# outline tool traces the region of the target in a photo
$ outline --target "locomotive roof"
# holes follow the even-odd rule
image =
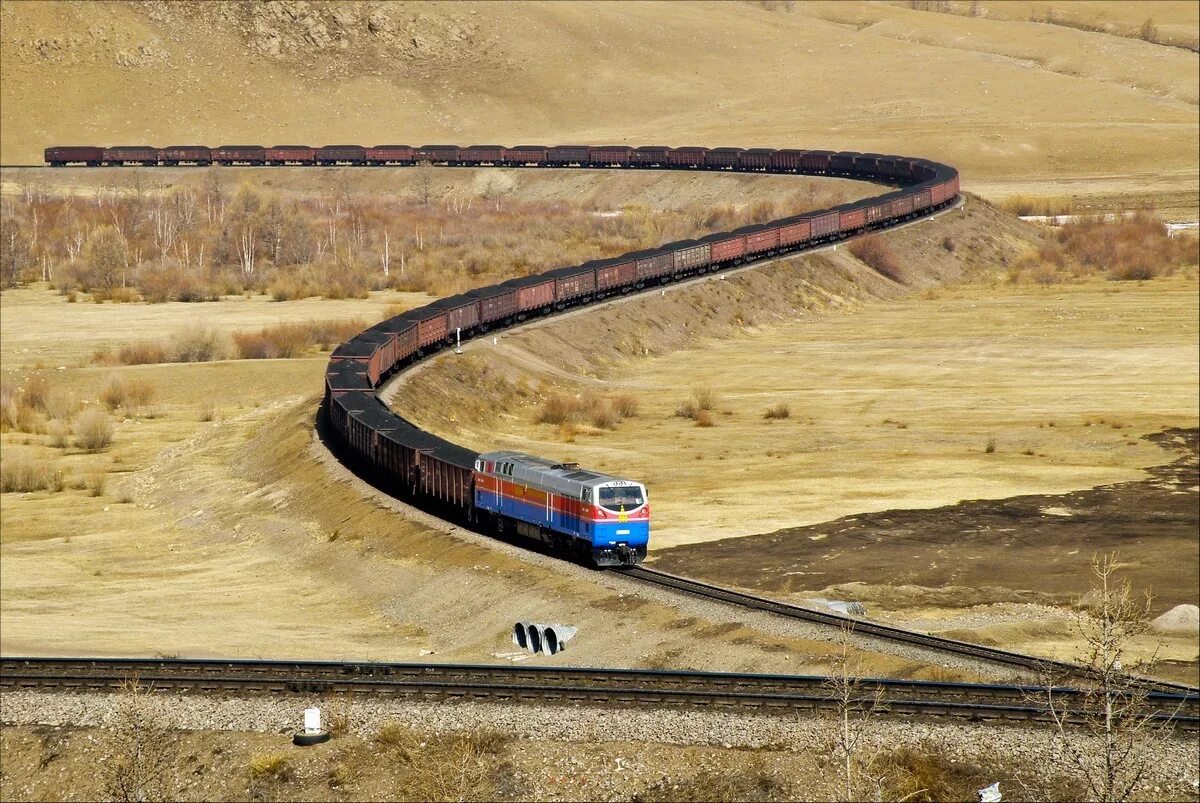
[[[479,454],[480,459],[496,462],[512,462],[514,466],[511,478],[515,481],[530,483],[535,483],[540,487],[569,495],[574,495],[584,488],[594,488],[613,481],[628,482],[621,478],[590,470],[580,469],[577,464],[559,462],[515,451],[498,451]]]

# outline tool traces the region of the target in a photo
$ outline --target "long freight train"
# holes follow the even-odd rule
[[[512,532],[543,542],[556,552],[604,566],[635,564],[645,557],[649,534],[650,506],[643,484],[516,452],[477,453],[424,431],[387,408],[374,392],[387,377],[454,342],[542,315],[760,259],[850,238],[868,231],[890,227],[953,205],[959,197],[959,174],[954,168],[924,159],[867,153],[788,149],[642,146],[497,146],[246,146],[178,146],[50,147],[44,153],[48,165],[409,165],[421,163],[456,166],[627,168],[752,171],[855,178],[891,185],[894,189],[879,196],[620,256],[564,267],[456,295],[400,314],[369,328],[335,350],[328,366],[321,412],[350,462],[376,483],[438,514],[503,533]]]

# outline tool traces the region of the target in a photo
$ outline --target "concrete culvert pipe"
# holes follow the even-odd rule
[[[528,647],[535,654],[542,651],[542,634],[537,624],[532,624],[527,627]]]
[[[529,649],[529,640],[527,634],[528,623],[524,622],[517,622],[513,628],[513,641],[521,650]]]

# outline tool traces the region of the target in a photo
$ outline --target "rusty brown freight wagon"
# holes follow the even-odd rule
[[[131,163],[136,163],[148,166],[157,165],[159,156],[157,148],[149,146],[115,146],[104,149],[102,161],[111,166],[116,166]]]
[[[227,165],[238,164],[261,165],[266,164],[266,149],[262,146],[240,145],[225,145],[212,149],[212,158],[214,163]]]
[[[379,145],[366,148],[366,159],[368,164],[373,165],[396,164],[411,164],[414,160],[414,150],[411,146],[403,145]]]
[[[64,166],[70,163],[83,163],[89,166],[99,166],[104,159],[104,149],[90,146],[56,146],[45,148],[44,153],[44,159],[47,164],[54,167]]]
[[[366,148],[356,145],[327,145],[317,149],[315,156],[317,164],[328,166],[338,164],[344,164],[361,165],[366,163]]]
[[[705,163],[705,157],[708,149],[703,147],[686,146],[671,149],[668,154],[668,164],[673,167],[702,167]]]
[[[296,145],[278,145],[267,149],[264,156],[270,164],[275,165],[295,164],[308,165],[316,164],[316,149],[310,146]]]
[[[185,162],[203,166],[211,164],[212,160],[211,150],[207,146],[191,145],[172,145],[159,150],[159,159],[164,165],[171,166]]]
[[[632,285],[636,280],[636,262],[632,259],[623,257],[595,261],[589,265],[594,264],[597,278],[597,289],[602,292],[617,288],[622,288]]]

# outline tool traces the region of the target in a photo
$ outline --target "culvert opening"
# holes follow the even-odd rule
[[[526,631],[526,626],[522,623],[519,622],[514,625],[513,632],[513,641],[520,649],[528,649],[528,645],[529,643]]]
[[[557,636],[553,628],[547,628],[544,632],[545,648],[547,653],[551,655],[556,654],[559,649],[559,644]]]
[[[541,634],[536,626],[530,625],[527,631],[529,648],[532,652],[537,653],[542,651],[542,641]]]

